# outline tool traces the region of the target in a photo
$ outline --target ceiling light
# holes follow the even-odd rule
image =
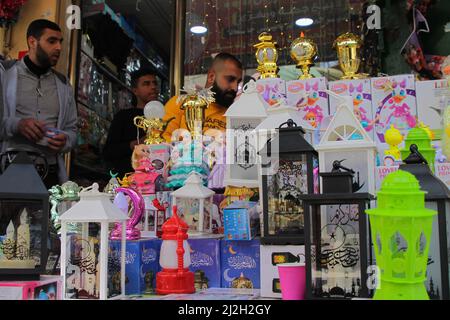
[[[296,25],[302,27],[306,27],[312,25],[314,22],[314,20],[310,18],[301,18],[295,21]]]
[[[204,26],[195,26],[191,27],[190,31],[195,34],[203,34],[207,32],[209,30]]]

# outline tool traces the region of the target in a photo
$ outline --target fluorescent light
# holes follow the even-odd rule
[[[209,30],[206,27],[202,26],[194,26],[192,27],[191,27],[190,31],[195,34],[203,34],[207,32]]]
[[[295,21],[297,22],[295,22],[297,26],[304,27],[312,25],[314,22],[314,20],[310,18],[301,18],[297,20]]]

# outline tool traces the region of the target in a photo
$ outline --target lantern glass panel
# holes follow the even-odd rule
[[[232,160],[232,169],[230,172],[230,178],[236,180],[254,180],[258,176],[257,169],[257,135],[254,129],[260,124],[261,120],[255,119],[256,120],[242,119],[232,119],[232,129],[234,130],[232,135],[233,139],[234,153]]]
[[[102,248],[101,239],[101,223],[73,223],[74,230],[67,234],[66,253],[66,289],[64,294],[66,299],[86,299],[95,300],[100,298],[101,260],[101,256],[100,252],[104,251],[107,256],[107,264],[105,264],[105,270],[107,273],[107,299],[121,295],[121,244],[119,243],[117,247]],[[115,226],[114,222],[108,225],[108,230],[113,230]],[[108,246],[108,242],[104,245]]]
[[[312,292],[314,297],[325,298],[340,298],[361,297],[361,269],[359,235],[359,215],[364,213],[359,213],[359,205],[355,204],[340,204],[338,205],[320,205],[312,206],[311,253],[312,281]]]
[[[176,200],[178,211],[179,216],[189,225],[189,233],[194,232],[208,232],[210,225],[210,214],[212,211],[212,199],[203,199],[181,198],[177,198]],[[203,202],[203,212],[204,216],[203,221],[203,230],[199,230],[200,210],[201,202]]]
[[[46,216],[44,216],[43,201],[11,200],[4,199],[0,201],[0,269],[6,269],[15,270],[28,269],[32,270],[40,267],[42,254],[42,224]],[[49,215],[46,211],[45,215]]]
[[[302,202],[299,200],[299,196],[308,193],[307,159],[307,155],[302,155],[300,160],[293,160],[279,159],[279,164],[278,169],[274,175],[267,176],[268,195],[268,222],[269,220],[268,231],[269,235],[275,235],[298,234],[300,229],[303,234],[304,223],[304,219]]]
[[[441,275],[440,243],[439,238],[439,230],[438,215],[433,217],[433,231],[430,246],[427,269],[427,275],[426,286],[428,294],[431,299],[441,299],[442,288],[441,283],[442,282]],[[437,202],[433,201],[426,201],[426,207],[433,210],[437,211]]]
[[[320,187],[319,183],[320,179],[319,171],[319,159],[314,154],[313,157],[313,182],[314,194],[319,194],[320,192]]]

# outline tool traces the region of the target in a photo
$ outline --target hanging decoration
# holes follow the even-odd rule
[[[20,10],[22,7],[27,1],[28,0],[2,0],[0,4],[0,27],[9,27],[9,26],[17,21]]]

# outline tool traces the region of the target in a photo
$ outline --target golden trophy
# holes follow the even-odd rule
[[[144,130],[148,134],[144,143],[147,145],[155,145],[165,143],[165,139],[162,136],[166,129],[168,124],[175,118],[165,121],[161,120],[164,116],[164,106],[159,102],[151,102],[144,108],[144,116],[134,117],[134,125],[139,128]]]
[[[186,89],[182,90],[187,94],[181,95],[178,99],[178,103],[181,103],[181,109],[185,111],[186,125],[191,134],[194,139],[199,138],[203,133],[203,128],[205,117],[205,110],[209,107],[210,103],[215,102],[214,93],[209,89]]]
[[[314,60],[317,56],[318,50],[316,43],[312,39],[306,38],[303,32],[302,32],[299,38],[294,40],[291,46],[291,56],[293,60],[297,63],[297,68],[302,69],[302,74],[298,79],[310,79],[314,77],[310,73],[310,67],[314,64]]]
[[[346,80],[353,79],[360,79],[367,78],[367,74],[359,74],[357,73],[359,69],[361,61],[360,56],[360,49],[362,45],[361,38],[351,33],[344,33],[337,38],[333,46],[337,51],[340,67],[344,73],[342,79]]]
[[[257,49],[256,54],[256,58],[259,65],[257,70],[261,75],[260,79],[273,78],[278,78],[278,71],[279,69],[277,65],[278,53],[276,47],[277,43],[272,40],[272,36],[266,32],[262,32],[259,36],[260,43],[253,46]]]

